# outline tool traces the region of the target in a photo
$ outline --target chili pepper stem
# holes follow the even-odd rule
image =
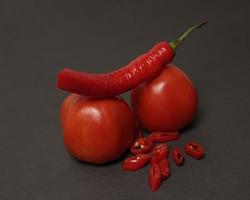
[[[169,43],[169,44],[173,50],[176,50],[179,45],[194,31],[200,28],[205,25],[208,21],[203,21],[205,22],[202,22],[198,24],[191,27],[184,32],[180,37],[173,41]]]

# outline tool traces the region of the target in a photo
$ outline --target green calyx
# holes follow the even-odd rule
[[[202,22],[198,24],[191,27],[184,32],[180,37],[173,41],[169,43],[169,44],[173,50],[176,50],[179,45],[194,31],[200,28],[206,24],[207,22],[208,21],[203,21],[205,22]]]

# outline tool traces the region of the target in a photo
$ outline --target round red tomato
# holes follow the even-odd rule
[[[131,104],[137,118],[139,122],[142,127],[149,131],[175,131],[185,127],[192,121],[196,114],[198,109],[198,96],[196,91],[191,81],[188,77],[182,70],[177,67],[173,65],[167,65],[162,71],[159,75],[135,88],[132,92],[131,99]]]
[[[127,104],[122,98],[117,97],[102,99],[81,96],[76,94],[73,94],[66,98],[61,107],[61,119],[63,128],[64,140],[65,145],[69,152],[75,157],[81,160],[97,164],[102,164],[116,159],[124,153],[131,145],[134,139],[136,131],[136,126],[133,113]]]

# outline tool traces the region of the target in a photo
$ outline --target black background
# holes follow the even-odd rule
[[[250,45],[249,36],[250,0],[200,1],[161,0],[155,1],[84,1],[0,0],[0,160],[0,199],[31,199],[36,200],[47,199],[110,199],[190,199],[194,200],[213,199],[248,199],[250,195],[250,172],[249,135],[250,95],[249,89]],[[121,160],[105,166],[94,166],[78,162],[70,157],[64,148],[59,121],[60,104],[68,93],[57,90],[55,86],[57,72],[66,66],[91,72],[108,72],[126,64],[133,58],[149,49],[159,40],[172,40],[190,26],[203,20],[209,20],[208,24],[189,38],[178,50],[174,63],[181,67],[191,78],[199,91],[200,101],[200,113],[193,126],[183,131],[181,140],[170,145],[177,144],[181,146],[189,139],[195,139],[205,146],[207,154],[205,159],[198,161],[187,158],[184,166],[177,168],[172,163],[172,175],[155,194],[149,191],[147,181],[148,167],[136,173],[125,173],[120,170]],[[127,93],[124,98],[129,99]]]

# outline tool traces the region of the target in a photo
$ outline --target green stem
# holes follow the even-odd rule
[[[191,27],[183,33],[180,37],[173,41],[169,43],[172,49],[175,50],[176,50],[179,45],[194,31],[200,28],[207,23],[207,21],[203,21],[205,22],[202,22],[198,24]]]

